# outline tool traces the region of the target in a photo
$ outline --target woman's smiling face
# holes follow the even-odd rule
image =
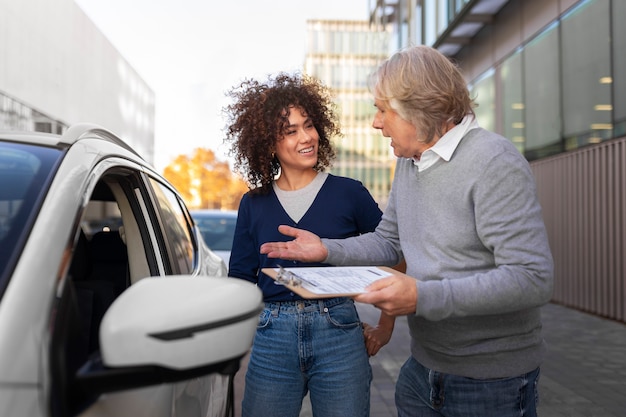
[[[293,169],[300,170],[313,168],[317,163],[319,135],[312,121],[301,107],[289,107],[289,124],[284,131],[283,136],[276,143],[276,155],[281,165],[281,169]]]

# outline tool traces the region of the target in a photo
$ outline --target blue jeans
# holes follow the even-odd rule
[[[277,303],[266,303],[260,318],[252,349],[245,381],[245,387],[242,405],[242,417],[298,417],[304,396],[309,392],[314,416],[324,417],[369,416],[370,398],[371,369],[365,346],[361,323],[353,301],[345,298],[334,298],[323,300],[311,300]]]
[[[480,380],[437,372],[424,367],[411,356],[402,367],[396,385],[395,399],[399,417],[526,417],[536,417],[537,393],[537,386],[539,378],[539,368],[525,375],[508,378]]]

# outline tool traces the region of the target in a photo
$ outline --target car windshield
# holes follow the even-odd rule
[[[216,251],[230,251],[232,247],[234,234],[236,223],[236,215],[221,214],[219,212],[215,213],[192,213],[192,214],[205,242],[210,249]]]
[[[4,291],[8,279],[32,225],[34,221],[34,215],[38,210],[47,190],[54,171],[62,156],[62,152],[58,149],[0,141],[0,249],[0,296]]]

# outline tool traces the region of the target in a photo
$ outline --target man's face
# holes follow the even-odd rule
[[[419,157],[424,150],[432,146],[418,141],[418,133],[415,126],[401,117],[398,113],[389,106],[389,103],[376,99],[374,104],[377,109],[372,125],[376,129],[381,130],[383,136],[391,139],[390,145],[393,149],[395,157],[412,158]]]

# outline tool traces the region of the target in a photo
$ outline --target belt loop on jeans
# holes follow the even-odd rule
[[[278,317],[279,315],[280,306],[280,302],[274,302],[276,303],[272,303],[271,313],[272,317]]]

